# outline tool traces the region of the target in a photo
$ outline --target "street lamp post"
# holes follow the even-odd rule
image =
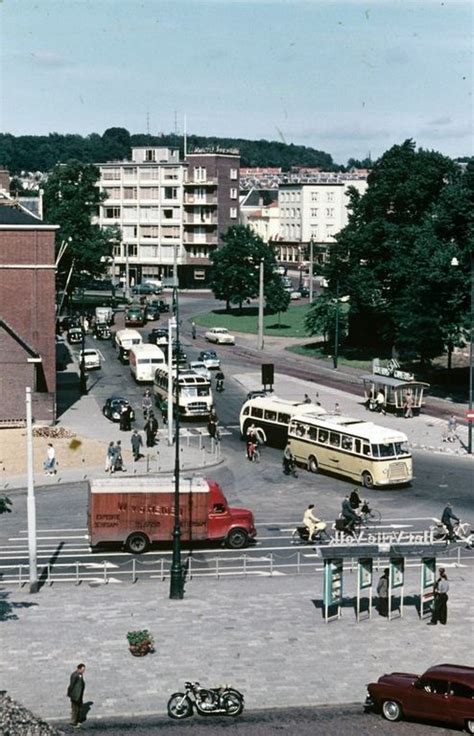
[[[259,291],[258,314],[258,344],[257,348],[260,350],[264,350],[263,323],[264,325],[264,259],[262,258],[259,265]]]
[[[313,300],[313,257],[314,256],[313,251],[314,246],[312,237],[310,241],[310,246],[309,279],[309,303],[312,304]]]
[[[334,348],[333,359],[333,363],[334,369],[338,369],[338,355],[339,333],[339,281],[337,278],[336,283],[336,300],[335,323]]]
[[[170,574],[170,599],[178,600],[183,599],[184,594],[183,577],[183,570],[181,560],[181,538],[180,515],[180,428],[179,405],[179,354],[180,350],[179,335],[179,316],[178,293],[177,260],[175,258],[174,271],[173,304],[173,308],[176,325],[176,367],[175,400],[176,411],[175,412],[175,452],[174,475],[174,523],[173,536],[172,559]],[[172,371],[172,363],[168,369]],[[171,334],[169,338],[171,341]]]
[[[36,515],[34,487],[33,437],[32,432],[32,402],[31,387],[26,387],[26,425],[27,447],[27,518],[28,534],[29,568],[30,593],[38,593],[39,587],[37,565]]]
[[[474,334],[474,254],[471,253],[470,258],[470,319],[469,338],[470,342],[469,353],[469,413],[472,417],[473,403],[474,373],[474,356],[473,352]],[[468,454],[472,454],[473,450],[473,422],[470,418],[468,421],[468,441],[467,450]],[[451,260],[451,266],[459,266],[459,260],[454,256]]]
[[[80,394],[83,395],[87,394],[87,382],[85,366],[85,338],[84,315],[84,289],[82,289],[81,294],[81,347],[80,370]]]

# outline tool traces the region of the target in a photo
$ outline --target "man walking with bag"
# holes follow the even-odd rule
[[[83,695],[85,688],[84,674],[85,670],[85,664],[80,663],[70,677],[70,683],[67,691],[67,695],[70,699],[71,703],[71,725],[75,728],[80,728],[81,712],[83,701]]]

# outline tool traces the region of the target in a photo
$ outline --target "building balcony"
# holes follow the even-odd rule
[[[218,245],[218,234],[208,234],[204,235],[200,234],[196,234],[191,232],[185,232],[183,239],[184,244],[189,245]]]
[[[209,195],[205,197],[197,196],[189,193],[185,193],[184,198],[184,205],[217,205],[218,201],[217,197]]]
[[[199,226],[216,226],[218,223],[218,219],[217,215],[213,215],[204,219],[199,216],[195,216],[190,213],[185,213],[183,220],[185,226],[192,226],[190,225]]]
[[[216,186],[217,186],[218,182],[218,177],[207,177],[205,180],[189,179],[186,181],[184,181],[184,186],[187,187]]]

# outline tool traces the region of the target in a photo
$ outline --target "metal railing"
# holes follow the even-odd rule
[[[241,556],[218,557],[203,560],[198,554],[185,557],[183,564],[188,581],[199,577],[212,577],[217,580],[234,576],[247,577],[252,576],[271,577],[275,575],[293,575],[312,574],[323,571],[323,558],[307,560],[307,553],[302,548],[289,555],[274,553],[256,557],[244,552]],[[107,584],[111,582],[126,582],[134,584],[144,578],[168,580],[170,575],[171,559],[161,558],[150,561],[145,558],[134,557],[121,564],[112,563],[108,560],[93,563],[93,557],[89,562],[48,563],[38,570],[40,583],[44,586],[51,586],[56,583],[91,584]],[[16,585],[21,588],[29,583],[28,564],[8,565],[1,564],[0,569],[0,583],[4,585]],[[437,557],[437,562],[461,567],[468,562],[463,556],[474,560],[474,555],[466,555],[462,548],[458,547],[454,556]],[[377,571],[387,566],[390,558],[381,556],[374,559],[374,570]],[[358,557],[345,559],[348,571],[353,572],[357,571]],[[420,562],[416,558],[407,560],[406,568],[420,567]]]

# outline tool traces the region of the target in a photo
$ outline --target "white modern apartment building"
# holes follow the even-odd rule
[[[130,285],[139,283],[146,278],[168,278],[172,276],[173,266],[176,261],[181,286],[202,286],[206,281],[210,252],[220,244],[220,235],[232,224],[237,224],[239,216],[239,202],[238,197],[240,157],[238,153],[204,152],[189,154],[185,161],[180,160],[178,148],[150,147],[137,147],[132,149],[132,160],[97,164],[100,171],[99,188],[107,195],[99,211],[99,226],[119,226],[122,240],[114,246],[113,261],[113,276],[123,278],[128,269]]]

